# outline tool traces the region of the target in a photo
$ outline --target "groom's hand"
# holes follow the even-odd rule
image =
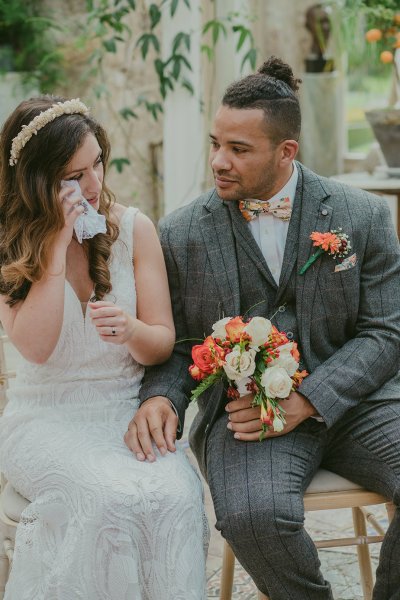
[[[274,437],[288,433],[309,417],[314,416],[319,416],[319,415],[315,408],[305,396],[297,392],[291,392],[291,394],[285,399],[279,402],[286,412],[285,416],[286,424],[281,432],[276,432],[271,429],[264,433],[264,438]]]
[[[260,417],[261,415],[261,411],[260,406],[252,406],[254,398],[254,394],[248,394],[230,402],[226,405],[225,409],[228,413],[228,417],[229,421],[227,427],[232,430],[236,439],[240,440],[249,441],[258,440],[262,430]]]
[[[252,407],[254,397],[251,393],[236,400],[229,402],[226,406],[226,410],[229,414],[229,419],[228,428],[232,430],[236,439],[243,441],[258,441],[262,431],[261,420],[260,421],[261,411],[260,406]],[[287,434],[303,421],[309,417],[318,414],[315,408],[304,396],[297,392],[292,392],[287,399],[281,401],[282,406],[286,412],[286,424],[281,432],[276,432],[270,430],[264,434],[265,438]]]
[[[151,462],[156,460],[153,444],[154,441],[161,455],[165,455],[167,451],[176,452],[175,442],[178,423],[178,418],[171,406],[169,399],[165,397],[157,396],[146,400],[137,411],[128,426],[128,431],[125,433],[124,440],[129,449],[135,453],[137,459],[141,461],[147,460]]]

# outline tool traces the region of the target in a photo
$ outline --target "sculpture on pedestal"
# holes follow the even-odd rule
[[[314,4],[306,12],[306,18],[305,25],[311,34],[312,38],[311,52],[306,58],[305,62],[306,72],[312,73],[329,72],[334,71],[334,62],[332,58],[326,56],[326,51],[331,31],[330,7],[320,4]]]

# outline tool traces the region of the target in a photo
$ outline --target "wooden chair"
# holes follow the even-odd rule
[[[353,545],[357,546],[358,559],[364,600],[372,600],[373,580],[374,582],[368,544],[382,542],[385,532],[382,527],[376,520],[373,514],[366,510],[366,506],[378,504],[386,504],[389,522],[393,519],[395,506],[381,495],[367,490],[338,475],[321,468],[316,474],[306,492],[304,499],[305,510],[309,511],[351,508],[353,517],[354,537],[315,541],[316,548],[343,547]],[[235,557],[233,551],[225,540],[224,545],[220,595],[220,600],[231,600],[233,584]],[[377,535],[367,535],[367,521],[371,524],[376,531]],[[258,591],[258,600],[268,600],[267,596]]]
[[[12,562],[16,528],[22,512],[29,502],[14,490],[1,474],[0,511],[0,600],[2,600],[9,572]],[[0,415],[2,414],[6,403],[6,392],[9,379],[15,377],[15,372],[11,371],[7,371],[5,358],[4,345],[9,339],[0,332]]]

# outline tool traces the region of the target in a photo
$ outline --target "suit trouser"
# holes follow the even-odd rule
[[[222,416],[214,425],[207,443],[207,473],[217,519],[216,526],[229,543],[239,561],[252,577],[258,589],[274,600],[332,600],[331,587],[320,572],[320,564],[315,546],[303,526],[304,520],[303,495],[318,467],[323,466],[369,489],[380,493],[393,500],[397,508],[400,503],[400,400],[393,401],[362,403],[352,409],[330,429],[313,419],[308,419],[288,434],[259,442],[241,442],[234,439],[231,431],[227,429],[227,416]],[[373,600],[400,600],[400,512],[398,508],[382,545]]]

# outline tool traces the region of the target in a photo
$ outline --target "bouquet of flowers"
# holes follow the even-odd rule
[[[277,432],[282,431],[285,423],[285,411],[279,404],[280,400],[288,397],[291,391],[296,390],[308,372],[299,370],[299,355],[296,342],[290,341],[285,333],[281,332],[267,319],[260,317],[254,317],[245,322],[241,316],[224,318],[214,323],[211,335],[205,338],[202,344],[193,346],[192,351],[193,364],[188,368],[191,376],[201,383],[192,391],[191,400],[196,400],[207,388],[223,378],[228,382],[228,398],[238,398],[249,393],[254,393],[254,406],[261,406],[262,440],[264,432],[271,428]]]

